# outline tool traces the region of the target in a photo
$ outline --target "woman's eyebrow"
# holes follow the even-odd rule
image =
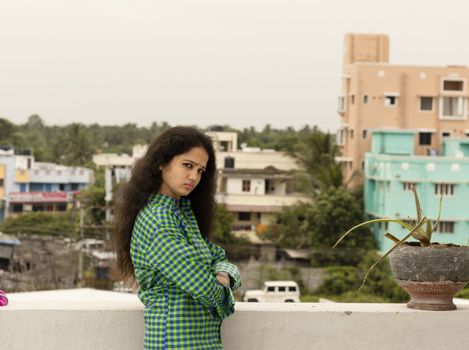
[[[202,164],[200,164],[189,159],[183,159],[183,161],[186,161],[191,163],[200,167],[204,170],[206,170],[206,167],[201,165]]]

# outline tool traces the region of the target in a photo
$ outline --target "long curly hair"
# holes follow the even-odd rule
[[[216,165],[215,154],[211,138],[194,127],[177,126],[167,130],[160,135],[152,142],[143,158],[136,161],[133,167],[129,181],[121,186],[117,192],[114,211],[114,231],[112,239],[112,244],[117,256],[115,277],[121,279],[134,278],[134,270],[130,254],[130,245],[134,223],[139,212],[147,203],[150,195],[159,192],[162,184],[162,174],[160,169],[169,163],[176,156],[187,152],[194,147],[201,147],[208,153],[208,160],[205,171],[199,183],[187,197],[191,200],[191,206],[196,218],[200,231],[205,237],[210,238],[215,207],[216,175]]]

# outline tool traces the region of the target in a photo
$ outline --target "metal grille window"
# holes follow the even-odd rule
[[[405,191],[409,191],[413,188],[411,187],[416,187],[416,183],[412,182],[403,182],[403,190]]]
[[[420,132],[419,135],[419,145],[431,145],[432,133],[430,132]]]
[[[420,111],[432,111],[433,109],[433,97],[420,97]]]
[[[241,221],[250,221],[251,219],[251,213],[249,212],[239,212],[238,215],[238,220]]]
[[[250,188],[251,182],[250,180],[242,180],[242,191],[245,192],[250,192]]]
[[[450,196],[454,195],[454,184],[447,184],[442,183],[438,184],[435,184],[435,195],[443,195]]]
[[[440,221],[437,228],[437,232],[442,233],[454,233],[454,222],[448,221]]]

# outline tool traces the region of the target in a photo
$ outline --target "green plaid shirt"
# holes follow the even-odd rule
[[[221,321],[234,312],[234,300],[232,291],[240,286],[240,276],[236,266],[228,262],[223,249],[209,242],[202,237],[188,199],[183,198],[179,201],[161,194],[151,196],[146,206],[139,212],[134,225],[130,250],[136,278],[139,285],[139,297],[145,307],[144,312],[145,330],[144,349],[222,349],[220,331]],[[230,288],[221,286],[216,279],[216,272],[225,272],[229,274],[231,282]]]

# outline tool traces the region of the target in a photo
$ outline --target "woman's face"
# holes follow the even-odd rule
[[[197,186],[206,167],[209,158],[207,153],[203,147],[194,147],[187,152],[176,156],[166,165],[161,168],[163,181],[159,193],[178,199],[181,197],[189,195],[192,190]]]

